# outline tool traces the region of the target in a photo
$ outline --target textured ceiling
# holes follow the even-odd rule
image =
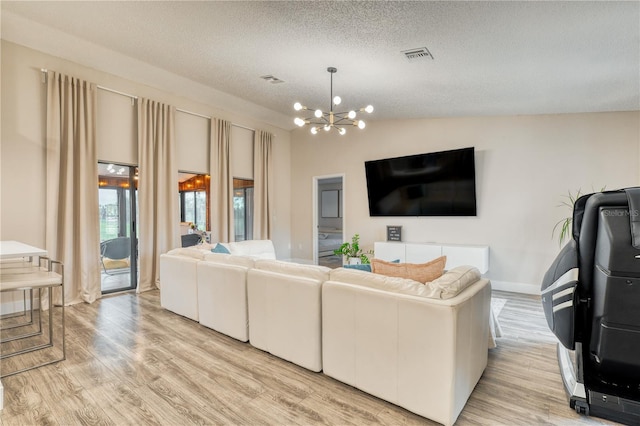
[[[370,119],[387,119],[456,116],[501,115],[640,110],[640,1],[564,2],[288,2],[55,2],[2,2],[3,24],[5,15],[27,19],[253,103],[286,117],[289,129],[296,114],[291,105],[297,100],[310,107],[328,108],[330,102],[328,65],[339,69],[334,78],[334,94],[341,95],[345,109],[373,104],[376,110]],[[400,51],[427,46],[435,59],[410,63]],[[20,29],[8,24],[7,39],[20,43]],[[259,78],[270,74],[285,82],[273,85]],[[37,34],[27,34],[32,43]],[[73,44],[64,48],[71,54]]]

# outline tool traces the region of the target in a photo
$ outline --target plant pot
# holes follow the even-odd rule
[[[358,257],[349,257],[348,261],[350,265],[354,265],[361,264],[361,259]]]

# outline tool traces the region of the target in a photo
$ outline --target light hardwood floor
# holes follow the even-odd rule
[[[169,425],[202,424],[282,425],[295,424],[366,425],[436,424],[428,420],[334,380],[320,373],[313,373],[160,308],[158,290],[139,295],[127,293],[108,296],[93,304],[79,304],[67,308],[67,360],[3,379],[6,406],[0,415],[0,424],[88,425],[157,424]],[[555,339],[547,328],[538,298],[494,291],[494,296],[508,299],[499,317],[504,333],[496,349],[490,350],[488,367],[457,421],[457,425],[553,425],[614,424],[607,421],[579,416],[569,408],[562,386],[555,353]]]

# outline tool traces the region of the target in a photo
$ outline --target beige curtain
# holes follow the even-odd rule
[[[64,265],[65,279],[64,286],[65,304],[72,304],[84,301],[90,303],[101,297],[101,291],[99,261],[100,257],[97,154],[96,149],[96,122],[97,88],[95,84],[49,70],[47,77],[46,154],[46,237],[45,244],[50,258],[61,261]],[[60,303],[60,295],[54,295],[55,303]]]
[[[211,186],[210,190],[211,234],[211,242],[229,242],[234,240],[233,185],[230,163],[230,137],[231,123],[221,119],[211,118],[210,156]]]
[[[254,138],[254,214],[253,235],[254,239],[271,239],[272,233],[272,211],[274,203],[272,187],[273,183],[273,158],[272,143],[273,135],[267,132],[256,130]]]
[[[139,210],[138,235],[139,279],[137,293],[160,287],[159,266],[159,256],[169,250],[180,246],[178,199],[178,173],[175,161],[175,107],[146,99],[138,98],[138,153],[139,171],[138,190]]]

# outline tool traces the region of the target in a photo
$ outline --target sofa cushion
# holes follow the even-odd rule
[[[389,262],[379,259],[372,259],[372,271],[375,273],[392,277],[406,278],[423,283],[429,282],[442,276],[446,262],[446,256],[441,256],[429,262],[421,264],[405,263],[395,263]]]
[[[397,277],[393,277],[351,269],[341,268],[330,270],[330,280],[340,282],[383,290],[398,293],[420,296],[428,296],[428,291],[425,285],[419,282],[409,279]]]
[[[255,261],[255,269],[265,270],[273,272],[301,277],[304,277],[324,281],[328,280],[331,269],[327,267],[315,265],[310,265],[286,262],[275,260],[262,259]]]
[[[203,250],[210,251],[214,248],[216,244],[211,244],[206,242],[202,242],[202,240],[200,243],[193,247]]]
[[[271,240],[245,240],[247,241],[231,242],[226,244],[228,247],[231,254],[236,255],[249,256],[255,259],[276,259],[275,253],[275,249]]]
[[[211,251],[212,253],[227,254],[231,254],[231,253],[228,248],[223,245],[222,243],[218,243]]]
[[[429,297],[444,299],[448,299],[454,297],[466,288],[480,279],[481,275],[478,269],[472,266],[465,265],[456,267],[448,271],[440,277],[426,284],[426,286],[429,290]]]
[[[207,252],[196,248],[197,246],[182,248],[178,248],[170,250],[167,254],[178,256],[189,257],[200,260],[203,260]]]
[[[254,261],[251,257],[243,256],[237,256],[229,254],[219,253],[209,253],[204,257],[204,261],[222,264],[228,264],[237,266],[241,266],[247,268],[254,268]]]

